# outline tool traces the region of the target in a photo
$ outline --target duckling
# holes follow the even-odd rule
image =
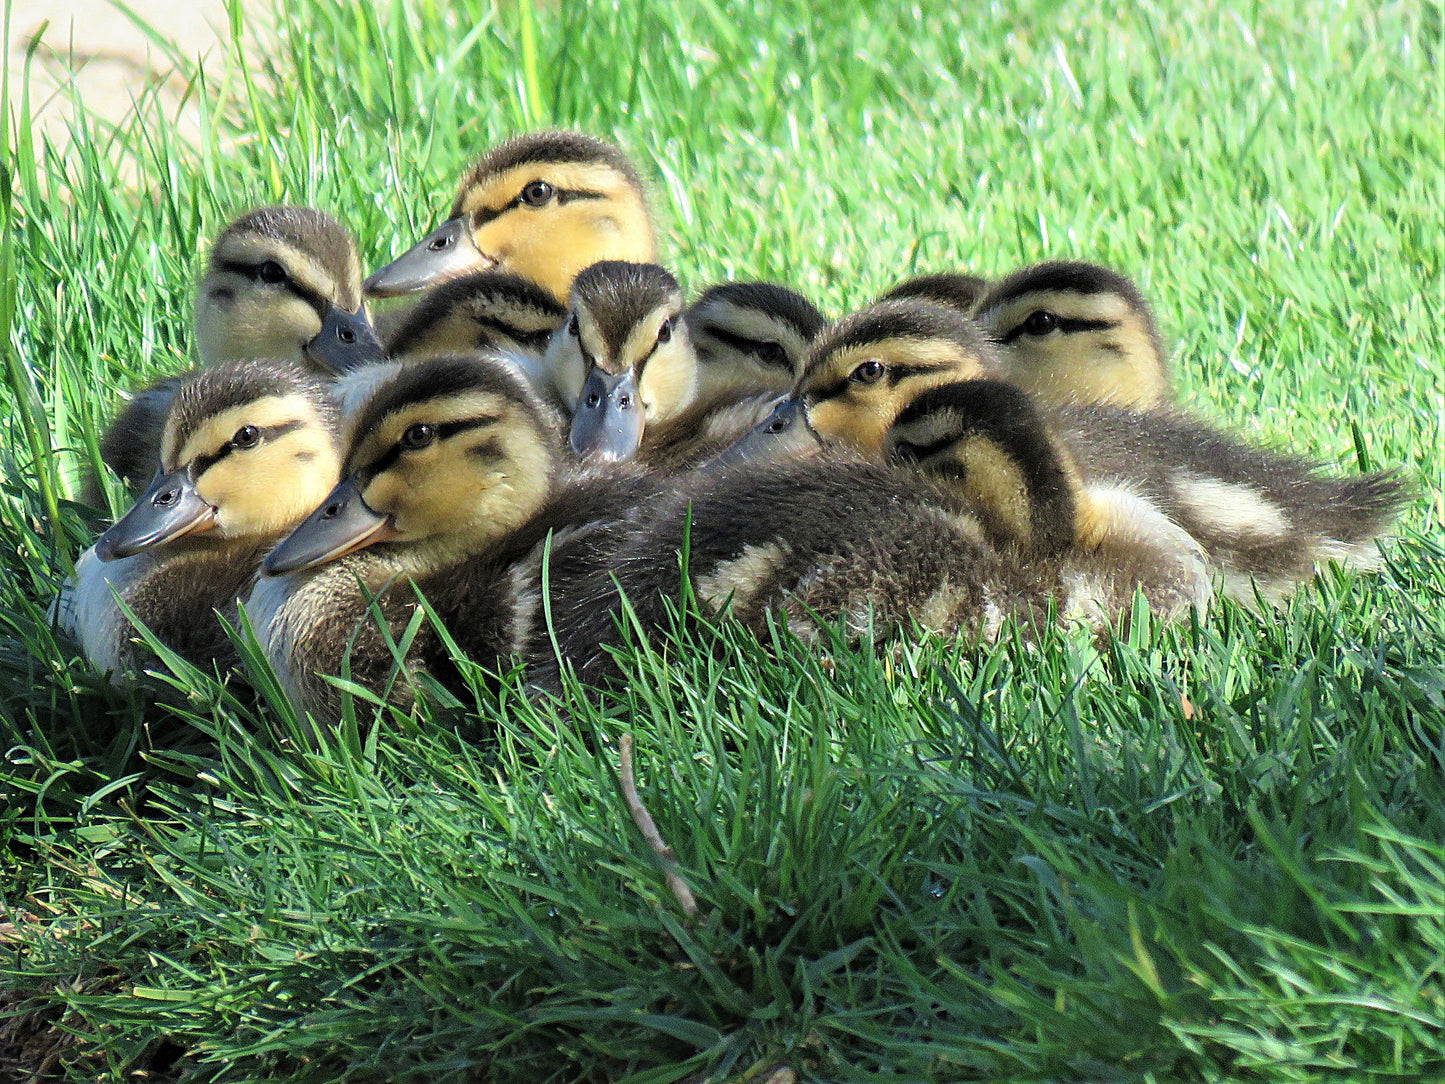
[[[230,360],[265,359],[295,362],[329,376],[380,361],[383,352],[361,304],[359,256],[350,234],[331,216],[307,207],[277,206],[253,210],[232,221],[218,235],[197,293],[195,322],[198,353],[204,366]],[[131,488],[137,488],[156,471],[163,425],[173,396],[187,378],[172,376],[135,393],[111,423],[101,441],[101,461]],[[104,503],[97,486],[87,487],[90,504]]]
[[[722,463],[813,454],[829,443],[852,447],[867,456],[880,456],[886,432],[907,402],[932,386],[997,375],[1004,369],[996,347],[964,314],[913,297],[879,302],[841,320],[818,336],[807,356],[791,397],[779,404],[772,414],[721,458]]]
[[[896,285],[878,298],[878,302],[902,299],[917,299],[946,308],[954,309],[965,315],[972,315],[979,301],[989,289],[989,280],[976,275],[960,272],[942,272],[916,276]]]
[[[1207,608],[1212,589],[1206,554],[1197,541],[1153,504],[1125,487],[1085,484],[1073,457],[1028,393],[1000,380],[973,380],[925,390],[904,408],[886,434],[884,453],[915,465],[918,470],[950,481],[979,516],[993,544],[1016,550],[1023,561],[1057,561],[1064,594],[1060,612],[1103,628],[1128,615],[1136,590],[1142,591],[1153,613],[1165,621]]]
[[[559,399],[575,405],[569,441],[577,455],[602,460],[631,459],[642,442],[645,426],[661,427],[682,415],[695,400],[699,385],[698,364],[684,315],[683,293],[675,278],[661,266],[604,260],[585,269],[574,281],[568,320],[554,336],[546,358]]]
[[[1257,591],[1270,602],[1281,601],[1320,564],[1331,559],[1364,570],[1378,564],[1377,541],[1386,537],[1409,491],[1390,473],[1343,480],[1322,477],[1317,464],[1258,448],[1173,408],[1141,410],[1101,405],[1054,407],[1046,422],[1071,453],[1088,490],[1126,491],[1178,525],[1205,548],[1212,571],[1222,574],[1228,595],[1250,602]],[[811,452],[838,443],[872,457],[882,455],[887,433],[911,401],[934,386],[1007,374],[990,353],[959,352],[959,330],[947,330],[947,314],[933,309],[940,328],[934,338],[920,325],[913,336],[895,336],[887,321],[871,315],[885,308],[881,305],[842,322],[816,342],[797,393],[773,417],[730,452],[732,460]],[[871,335],[890,349],[886,365],[868,340]]]
[[[976,317],[987,332],[1000,343],[1008,380],[1052,405],[1099,403],[1145,409],[1167,405],[1173,396],[1160,337],[1148,303],[1131,280],[1104,267],[1084,262],[1053,261],[1021,269],[995,285],[977,304]]]
[[[698,362],[698,388],[691,406],[670,423],[645,433],[640,453],[649,469],[673,472],[693,468],[723,452],[767,416],[778,399],[792,388],[811,343],[828,321],[809,300],[787,287],[765,282],[726,282],[707,288],[683,314]]]
[[[657,485],[636,471],[575,472],[563,452],[561,420],[513,369],[496,358],[438,357],[402,367],[361,408],[344,461],[344,479],[307,519],[266,558],[263,577],[245,606],[264,648],[293,699],[320,717],[336,714],[335,690],[320,675],[339,674],[347,663],[352,679],[383,694],[395,665],[387,637],[371,617],[373,599],[387,621],[389,634],[398,635],[416,611],[418,594],[426,598],[468,656],[491,668],[531,641],[544,622],[541,581],[544,564],[564,578],[571,562],[582,561],[633,505],[656,498]],[[446,650],[426,624],[413,641],[407,665],[447,681],[455,678]],[[405,683],[392,694],[403,705],[411,696]]]
[[[77,561],[74,583],[56,609],[96,669],[112,672],[137,665],[145,656],[132,644],[131,631],[116,596],[163,642],[203,669],[232,658],[231,645],[215,616],[218,610],[234,619],[237,599],[245,594],[266,551],[319,503],[339,478],[340,454],[336,439],[336,411],[323,381],[291,361],[221,361],[181,383],[171,401],[162,432],[159,472],[141,499]]]
[[[404,254],[371,275],[363,285],[368,296],[385,297],[414,293],[459,275],[488,270],[511,272],[537,283],[561,303],[567,300],[574,277],[583,269],[605,258],[651,264],[657,257],[654,228],[639,172],[617,146],[575,131],[546,131],[519,136],[492,149],[464,174],[447,221]]]

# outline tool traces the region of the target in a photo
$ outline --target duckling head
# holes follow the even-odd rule
[[[835,324],[815,341],[795,390],[810,427],[823,442],[846,445],[870,457],[880,454],[887,431],[904,407],[927,388],[996,374],[999,365],[996,349],[965,315],[921,301],[903,299],[875,304]]]
[[[196,326],[199,353],[204,363],[264,358],[294,360],[330,375],[381,360],[380,345],[362,306],[360,285],[361,266],[354,242],[346,230],[330,216],[307,207],[281,206],[256,209],[232,221],[216,239],[196,301]]]
[[[386,343],[387,356],[412,360],[477,352],[502,352],[540,361],[545,354],[552,335],[567,317],[567,310],[549,292],[525,278],[498,272],[476,272],[448,281],[427,292]]]
[[[687,309],[685,320],[698,362],[698,386],[694,404],[705,408],[757,396],[784,395],[794,386],[810,346],[827,322],[822,313],[805,297],[785,287],[767,282],[729,282],[711,286]]]
[[[564,302],[574,279],[583,268],[606,259],[645,262],[656,260],[655,235],[641,178],[624,153],[615,145],[575,131],[546,131],[517,137],[494,148],[463,176],[448,219],[410,250],[369,277],[364,284],[367,295],[392,297],[422,290],[459,275],[486,270],[508,271],[534,281]]]
[[[500,360],[477,357],[441,357],[406,366],[374,391],[355,422],[343,468],[344,480],[316,505],[316,510],[265,559],[263,573],[276,576],[320,565],[361,549],[384,543],[412,574],[422,574],[478,552],[522,524],[545,501],[559,463],[559,421],[515,371]]]
[[[1054,261],[1022,269],[1002,280],[978,303],[977,318],[988,334],[1000,344],[1007,379],[1050,404],[1105,404],[1146,409],[1164,404],[1170,399],[1170,382],[1157,329],[1149,306],[1132,281],[1106,268],[1085,262]]]
[[[103,560],[126,557],[193,535],[216,540],[255,539],[258,544],[281,535],[302,521],[336,483],[341,465],[337,436],[337,410],[323,382],[294,363],[270,361],[223,362],[203,370],[179,389],[167,414],[162,438],[161,471],[133,507],[96,542],[96,555]]]
[[[630,459],[640,446],[646,426],[664,424],[682,413],[696,398],[699,366],[683,316],[683,291],[670,273],[658,265],[605,260],[584,270],[574,283],[568,320],[554,335],[547,361],[563,401],[575,404],[569,444],[579,456],[602,460]]]
[[[988,290],[988,281],[980,276],[959,272],[943,272],[916,276],[897,285],[879,297],[878,301],[905,299],[915,299],[956,310],[966,315],[972,315],[978,302]]]
[[[908,403],[888,430],[884,442],[884,454],[950,481],[978,514],[995,542],[1014,545],[1041,556],[1059,555],[1075,541],[1083,487],[1071,457],[1053,437],[1032,398],[1018,388],[998,380],[971,380],[928,389]]]

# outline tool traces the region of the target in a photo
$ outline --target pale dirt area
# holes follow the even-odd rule
[[[136,101],[153,92],[163,113],[183,139],[193,140],[199,130],[199,111],[194,99],[186,101],[187,83],[165,51],[154,45],[123,11],[104,0],[13,0],[7,42],[12,114],[17,113],[27,51],[39,36],[29,74],[33,135],[44,132],[55,146],[68,144],[73,96],[78,96],[92,113],[112,123],[124,121]],[[230,24],[222,0],[128,0],[128,6],[167,39],[189,60],[203,59],[209,78],[220,75],[229,59]],[[255,20],[247,6],[248,26]]]

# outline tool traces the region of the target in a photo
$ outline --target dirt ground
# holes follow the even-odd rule
[[[174,117],[180,134],[190,136],[198,127],[195,103],[182,104],[186,84],[174,72],[174,64],[124,13],[106,0],[13,0],[7,42],[11,100],[18,103],[27,52],[35,44],[29,75],[33,123],[59,145],[68,142],[72,94],[77,93],[92,111],[113,122],[125,119],[135,99],[156,86],[167,116]],[[208,66],[224,62],[229,42],[229,22],[221,0],[128,0],[128,6],[179,47],[186,57],[207,57]]]

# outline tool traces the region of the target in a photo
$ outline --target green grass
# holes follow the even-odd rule
[[[0,924],[0,1071],[25,1037],[51,1050],[50,1023],[73,1034],[54,1071],[74,1080],[339,1080],[734,1080],[784,1062],[808,1078],[1313,1081],[1445,1078],[1445,457],[1441,5],[1139,3],[1105,15],[1064,4],[777,5],[759,13],[702,1],[502,6],[461,15],[431,1],[349,9],[300,0],[279,13],[276,44],[193,74],[205,121],[198,147],[178,145],[153,98],[116,130],[80,107],[68,148],[32,142],[18,72],[9,72],[4,157],[0,510]],[[411,720],[359,705],[354,720],[312,742],[277,698],[178,667],[114,688],[86,669],[46,625],[47,600],[96,525],[73,501],[119,390],[187,364],[191,288],[205,239],[240,208],[277,199],[315,203],[351,223],[373,267],[438,219],[462,164],[506,133],[555,122],[616,136],[651,175],[669,263],[694,287],[725,276],[780,277],[841,313],[911,271],[959,266],[991,275],[1048,255],[1093,258],[1134,274],[1157,305],[1186,403],[1259,439],[1337,466],[1403,466],[1423,491],[1379,576],[1323,575],[1280,615],[1224,606],[1205,627],[1149,628],[1102,648],[1061,634],[974,655],[949,644],[901,642],[873,653],[752,642],[730,627],[627,657],[633,690],[619,701],[529,704],[517,683]],[[642,793],[702,907],[687,924],[618,792],[616,736],[636,735]]]

